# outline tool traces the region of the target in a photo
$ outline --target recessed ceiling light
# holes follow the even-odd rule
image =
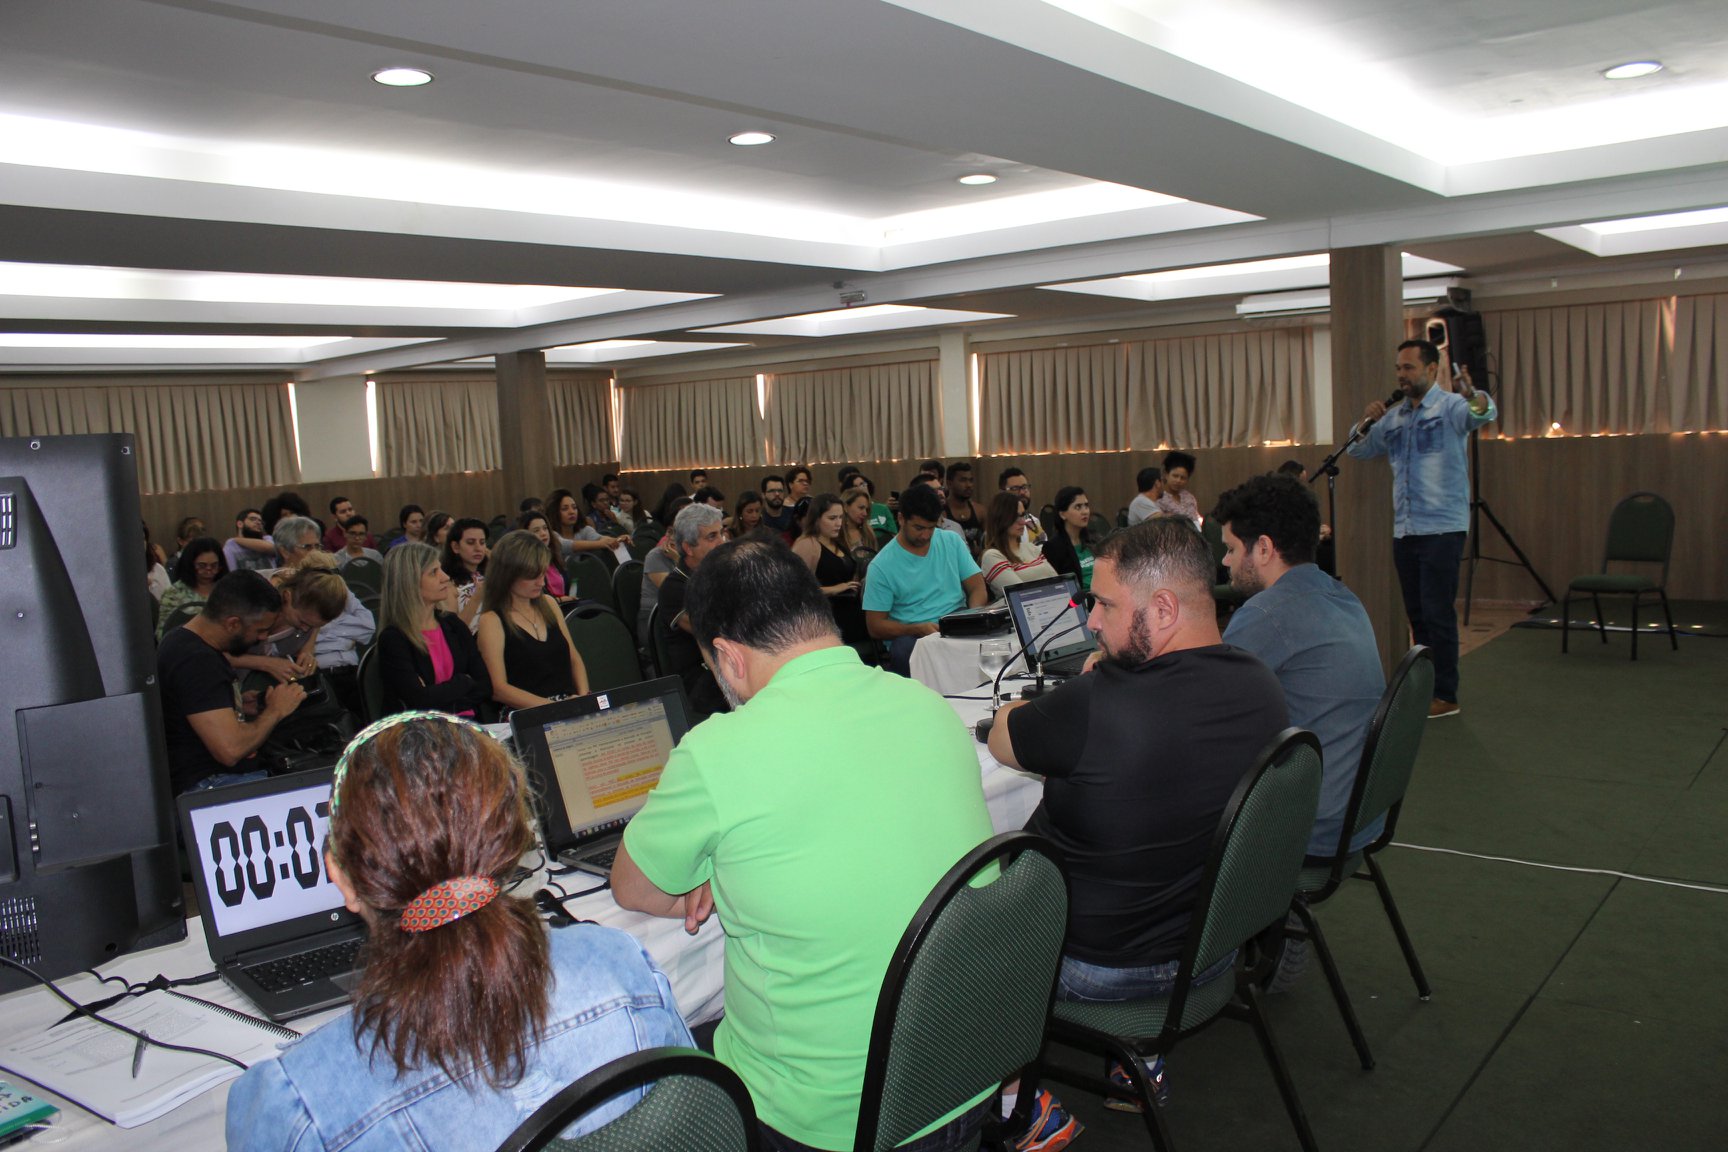
[[[764,145],[772,142],[776,139],[772,134],[759,131],[746,131],[734,135],[729,138],[730,143],[737,146],[746,147]]]
[[[975,173],[959,177],[958,182],[964,185],[986,185],[994,183],[998,180],[997,176],[987,173]]]
[[[1628,62],[1607,69],[1601,74],[1608,80],[1619,80],[1637,78],[1654,74],[1662,70],[1664,66],[1657,60]]]
[[[430,83],[434,78],[431,73],[423,69],[402,67],[391,67],[372,72],[371,79],[383,85],[397,87],[411,87],[420,86]]]

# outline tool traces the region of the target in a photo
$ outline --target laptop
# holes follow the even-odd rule
[[[1042,673],[1047,676],[1063,677],[1077,675],[1096,648],[1095,636],[1086,625],[1087,617],[1076,576],[1065,574],[1055,578],[1013,585],[1004,593],[1020,645],[1028,646],[1027,665],[1035,672],[1042,659]],[[1052,622],[1065,614],[1070,618],[1061,622]]]
[[[358,915],[345,909],[342,896],[325,872],[323,852],[329,821],[333,769],[329,767],[179,796],[179,816],[209,953],[221,976],[272,1020],[280,1022],[346,1003],[356,978],[366,928]]]
[[[510,718],[514,747],[526,766],[542,802],[542,827],[548,856],[569,867],[608,878],[626,823],[643,806],[659,779],[671,750],[687,731],[687,712],[681,679],[666,677],[513,712]]]

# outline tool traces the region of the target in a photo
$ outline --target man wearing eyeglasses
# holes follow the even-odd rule
[[[1043,547],[1045,531],[1035,511],[1032,499],[1030,482],[1024,473],[1016,468],[1010,467],[999,474],[999,490],[1016,494],[1025,504],[1026,514],[1023,520],[1026,526],[1025,542],[1036,547]]]

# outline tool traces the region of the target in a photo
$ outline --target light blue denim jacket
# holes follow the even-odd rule
[[[662,1045],[691,1046],[690,1034],[678,1012],[668,981],[634,939],[616,929],[578,924],[551,932],[551,957],[555,981],[544,1037],[527,1058],[527,1073],[515,1087],[497,1093],[473,1075],[454,1082],[434,1066],[395,1076],[393,1064],[382,1051],[370,1061],[370,1035],[356,1048],[350,1015],[343,1015],[284,1047],[279,1058],[256,1064],[235,1083],[228,1098],[226,1130],[228,1152],[489,1152],[549,1097],[590,1070],[637,1050]],[[566,1134],[573,1135],[597,1127],[638,1101],[638,1091],[619,1098]]]
[[[1469,480],[1467,466],[1467,433],[1498,418],[1493,398],[1479,391],[1487,402],[1487,410],[1478,416],[1462,396],[1432,385],[1417,408],[1403,401],[1389,410],[1347,454],[1359,459],[1388,455],[1393,470],[1394,538],[1468,531],[1469,523]]]

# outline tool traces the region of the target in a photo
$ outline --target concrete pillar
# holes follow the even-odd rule
[[[296,384],[294,390],[302,482],[311,483],[372,477],[366,384],[364,376],[346,376]]]
[[[951,460],[971,457],[972,431],[969,383],[968,344],[964,331],[957,329],[941,331],[938,341],[939,354],[938,365],[942,428],[941,455]]]
[[[553,488],[553,458],[551,424],[544,352],[538,350],[495,355],[503,488],[506,505],[511,509],[525,495],[545,493]]]
[[[1330,283],[1333,447],[1347,439],[1369,401],[1387,398],[1395,388],[1394,351],[1403,337],[1400,251],[1395,245],[1339,249],[1331,252]],[[1333,527],[1337,543],[1338,574],[1362,601],[1373,625],[1388,673],[1409,647],[1409,633],[1392,557],[1391,471],[1386,459],[1362,460],[1342,457]],[[1314,485],[1327,515],[1323,477]]]

